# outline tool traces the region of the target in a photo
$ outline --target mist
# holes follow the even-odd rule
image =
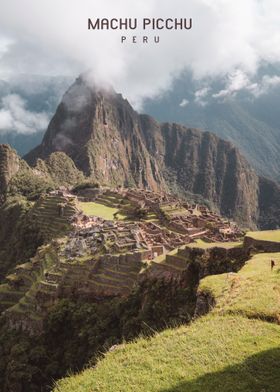
[[[194,79],[214,78],[224,76],[227,81],[226,89],[231,92],[235,88],[228,75],[234,75],[235,80],[239,79],[240,86],[250,86],[250,81],[262,64],[280,62],[280,4],[278,0],[191,0],[144,0],[140,2],[133,2],[129,0],[109,0],[102,2],[94,0],[47,0],[8,0],[0,0],[1,7],[0,20],[0,78],[8,80],[19,74],[66,75],[76,76],[85,71],[91,70],[91,78],[96,83],[111,85],[129,99],[136,108],[140,108],[144,98],[158,96],[171,87],[174,79],[185,69],[191,70]],[[144,31],[140,28],[125,32],[126,41],[121,43],[122,32],[118,30],[100,31],[87,29],[88,18],[118,18],[158,18],[192,18],[192,30]],[[154,35],[160,35],[160,43],[141,44],[143,34],[152,40]],[[132,36],[137,36],[137,43],[132,43]],[[220,96],[228,94],[224,92]]]

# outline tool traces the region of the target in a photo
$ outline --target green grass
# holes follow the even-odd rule
[[[199,290],[210,292],[216,301],[216,305],[214,312],[242,313],[249,317],[255,317],[273,319],[280,321],[280,253],[263,253],[255,255],[251,260],[250,259],[238,273],[225,274],[219,275],[209,276],[203,279],[200,283]],[[272,258],[276,263],[275,269],[271,272],[270,262]]]
[[[263,231],[247,232],[246,235],[247,236],[257,240],[269,241],[276,242],[280,242],[280,230],[266,230],[268,231]]]
[[[185,326],[175,329],[170,329],[156,335],[150,339],[140,339],[133,343],[120,345],[115,351],[107,353],[105,358],[100,360],[95,368],[89,368],[80,374],[61,380],[57,385],[54,392],[140,392],[144,391],[153,392],[260,392],[279,392],[280,380],[279,364],[280,358],[280,327],[260,320],[251,320],[238,316],[217,316],[210,315],[195,322],[189,326]]]
[[[200,239],[199,239],[194,242],[187,245],[189,247],[196,247],[204,249],[219,247],[223,248],[228,249],[235,247],[239,247],[243,244],[240,242],[206,242]]]
[[[103,205],[99,203],[91,202],[79,202],[79,206],[82,210],[84,214],[91,216],[97,216],[106,220],[115,220],[114,214],[118,212],[117,216],[118,220],[122,220],[126,217],[125,216],[119,213],[118,213],[119,209]]]
[[[84,372],[60,380],[53,392],[116,392],[120,391],[178,392],[278,392],[280,388],[280,328],[279,324],[280,306],[280,253],[261,253],[251,258],[238,273],[224,274],[206,277],[200,281],[199,291],[211,293],[217,304],[209,314],[194,321],[190,325],[166,330],[149,338],[141,338],[131,343],[124,343],[100,359],[95,368],[88,368]],[[276,268],[271,272],[270,259],[276,260]]]

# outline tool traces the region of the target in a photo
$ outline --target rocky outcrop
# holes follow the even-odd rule
[[[5,194],[9,183],[12,178],[18,171],[20,167],[20,160],[16,152],[9,146],[4,144],[0,144],[0,203],[5,200]]]
[[[160,152],[159,158],[162,162],[161,166],[166,171],[176,178],[176,183],[185,191],[195,194],[199,194],[219,207],[221,214],[235,219],[240,222],[247,222],[251,224],[257,221],[258,217],[258,177],[244,158],[234,146],[227,142],[208,132],[203,132],[193,129],[187,129],[181,125],[165,123],[159,127],[150,128],[146,125],[145,133],[154,134],[155,148],[150,150],[151,154],[155,154],[155,152]]]
[[[24,157],[30,164],[35,165],[38,158],[47,159],[54,151],[62,151],[72,158],[78,168],[98,182],[112,186],[121,185],[143,187],[153,190],[168,190],[187,195],[198,194],[215,204],[222,214],[234,219],[238,222],[250,227],[264,224],[264,218],[261,209],[264,204],[273,204],[277,198],[271,199],[270,189],[274,187],[274,183],[266,183],[258,177],[245,159],[233,145],[208,132],[203,132],[176,124],[159,123],[148,115],[139,115],[123,97],[110,89],[105,90],[89,84],[84,77],[79,77],[64,96],[48,128],[41,144]]]

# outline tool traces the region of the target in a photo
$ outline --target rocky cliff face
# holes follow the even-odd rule
[[[159,123],[149,116],[138,114],[122,96],[111,89],[106,90],[91,86],[80,76],[65,94],[49,126],[42,143],[24,158],[33,166],[38,158],[46,158],[55,151],[62,151],[71,157],[80,170],[103,184],[145,187],[155,190],[167,190],[198,194],[211,201],[218,207],[221,213],[252,227],[259,222],[260,206],[270,202],[270,193],[264,190],[265,186],[245,159],[233,145],[208,132],[203,132],[175,124]]]
[[[19,161],[20,162],[19,158],[17,154],[12,148],[7,145],[3,144],[0,144],[0,203],[4,201],[4,196],[11,178],[17,173],[20,167]]]
[[[203,132],[193,129],[187,129],[181,125],[164,123],[158,126],[147,116],[141,116],[143,128],[147,139],[147,144],[150,148],[150,153],[157,157],[161,164],[163,171],[167,173],[166,177],[172,175],[179,187],[188,192],[201,195],[206,199],[212,201],[220,210],[221,214],[228,216],[242,222],[252,223],[258,220],[258,177],[245,159],[233,145],[208,132]],[[148,138],[153,137],[152,143]]]
[[[259,182],[259,198],[258,203],[260,212],[259,221],[259,226],[264,229],[280,228],[280,185],[274,182],[269,179],[262,177],[260,177]]]
[[[47,158],[53,151],[63,151],[73,159],[77,167],[87,175],[91,175],[98,181],[112,185],[118,185],[122,184],[149,187],[154,190],[158,190],[164,186],[164,180],[154,157],[149,153],[142,136],[142,132],[138,115],[121,95],[111,90],[104,91],[90,88],[83,79],[79,78],[66,93],[51,122],[41,145],[26,156],[27,162],[34,164],[38,157]]]

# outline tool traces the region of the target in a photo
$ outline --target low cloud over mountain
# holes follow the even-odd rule
[[[213,77],[230,74],[227,87],[220,92],[220,97],[233,92],[241,86],[250,88],[258,94],[258,89],[250,84],[251,77],[263,62],[275,63],[280,60],[280,36],[279,27],[280,3],[276,0],[249,0],[245,2],[240,0],[233,2],[229,0],[193,0],[186,2],[182,0],[175,0],[170,11],[170,1],[146,0],[138,4],[125,0],[110,0],[103,3],[95,0],[85,0],[82,4],[75,0],[69,1],[63,0],[55,3],[44,0],[12,0],[3,4],[0,19],[0,76],[11,77],[16,73],[65,74],[72,75],[89,68],[93,68],[93,77],[95,81],[110,83],[125,94],[131,102],[140,107],[143,97],[151,97],[169,88],[175,76],[187,67],[194,73],[194,77],[199,79],[209,76]],[[116,18],[135,17],[165,18],[176,17],[192,18],[194,27],[190,30],[176,31],[157,30],[153,32],[140,29],[129,31],[87,31],[87,19],[99,17]],[[141,44],[142,35],[160,35],[160,44]],[[24,9],[28,10],[24,18],[16,10],[19,4]],[[263,80],[263,88],[278,80]],[[122,44],[120,38],[123,33],[127,36],[126,43]],[[130,38],[137,35],[137,44],[133,44]]]

